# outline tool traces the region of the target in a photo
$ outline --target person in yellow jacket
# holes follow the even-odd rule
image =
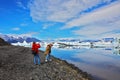
[[[44,53],[45,57],[45,62],[50,61],[51,61],[51,49],[53,45],[53,43],[49,43],[51,44],[48,44]]]

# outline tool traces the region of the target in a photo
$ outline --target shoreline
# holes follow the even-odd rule
[[[53,56],[52,57],[52,61],[50,62],[45,63],[44,61],[44,57],[43,53],[44,51],[39,50],[41,61],[41,63],[44,63],[40,65],[34,65],[33,62],[33,56],[31,52],[31,49],[26,47],[18,46],[0,46],[0,53],[1,51],[0,58],[0,79],[3,80],[42,80],[40,79],[45,80],[93,80],[91,75],[86,72],[83,72],[85,71],[79,69],[79,68],[72,64],[71,64],[64,60],[62,60]]]
[[[85,72],[82,70],[78,68],[78,67],[71,63],[69,63],[65,60],[62,60],[53,56],[51,56],[60,61],[62,61],[67,65],[78,72],[79,73],[84,77],[82,78],[87,78],[89,80],[93,80],[93,79],[92,75],[87,73],[88,72]]]

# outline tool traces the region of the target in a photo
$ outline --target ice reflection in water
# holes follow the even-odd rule
[[[75,64],[78,67],[84,71],[85,71],[93,75],[96,80],[120,80],[120,51],[119,49],[105,48],[77,48],[77,49],[73,47],[74,48],[69,47],[71,48],[66,47],[68,48],[59,48],[55,49],[55,47],[52,51],[52,55],[53,55],[59,58],[66,60],[71,63]]]

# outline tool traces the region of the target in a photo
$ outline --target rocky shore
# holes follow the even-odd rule
[[[54,57],[52,57],[52,61],[50,62],[45,63],[44,60],[44,58],[43,51],[39,51],[39,52],[41,59],[41,64],[39,65],[34,65],[33,62],[33,55],[31,54],[31,50],[32,49],[18,46],[11,46],[5,45],[7,46],[0,46],[0,80],[92,80],[91,75],[87,74],[87,73],[82,71],[73,65],[71,64],[69,64],[65,61],[58,59]]]

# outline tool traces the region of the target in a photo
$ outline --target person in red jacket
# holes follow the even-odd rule
[[[40,65],[40,62],[39,51],[38,49],[41,47],[39,43],[37,45],[36,42],[33,42],[32,47],[32,52],[34,55],[34,64],[36,64]]]

